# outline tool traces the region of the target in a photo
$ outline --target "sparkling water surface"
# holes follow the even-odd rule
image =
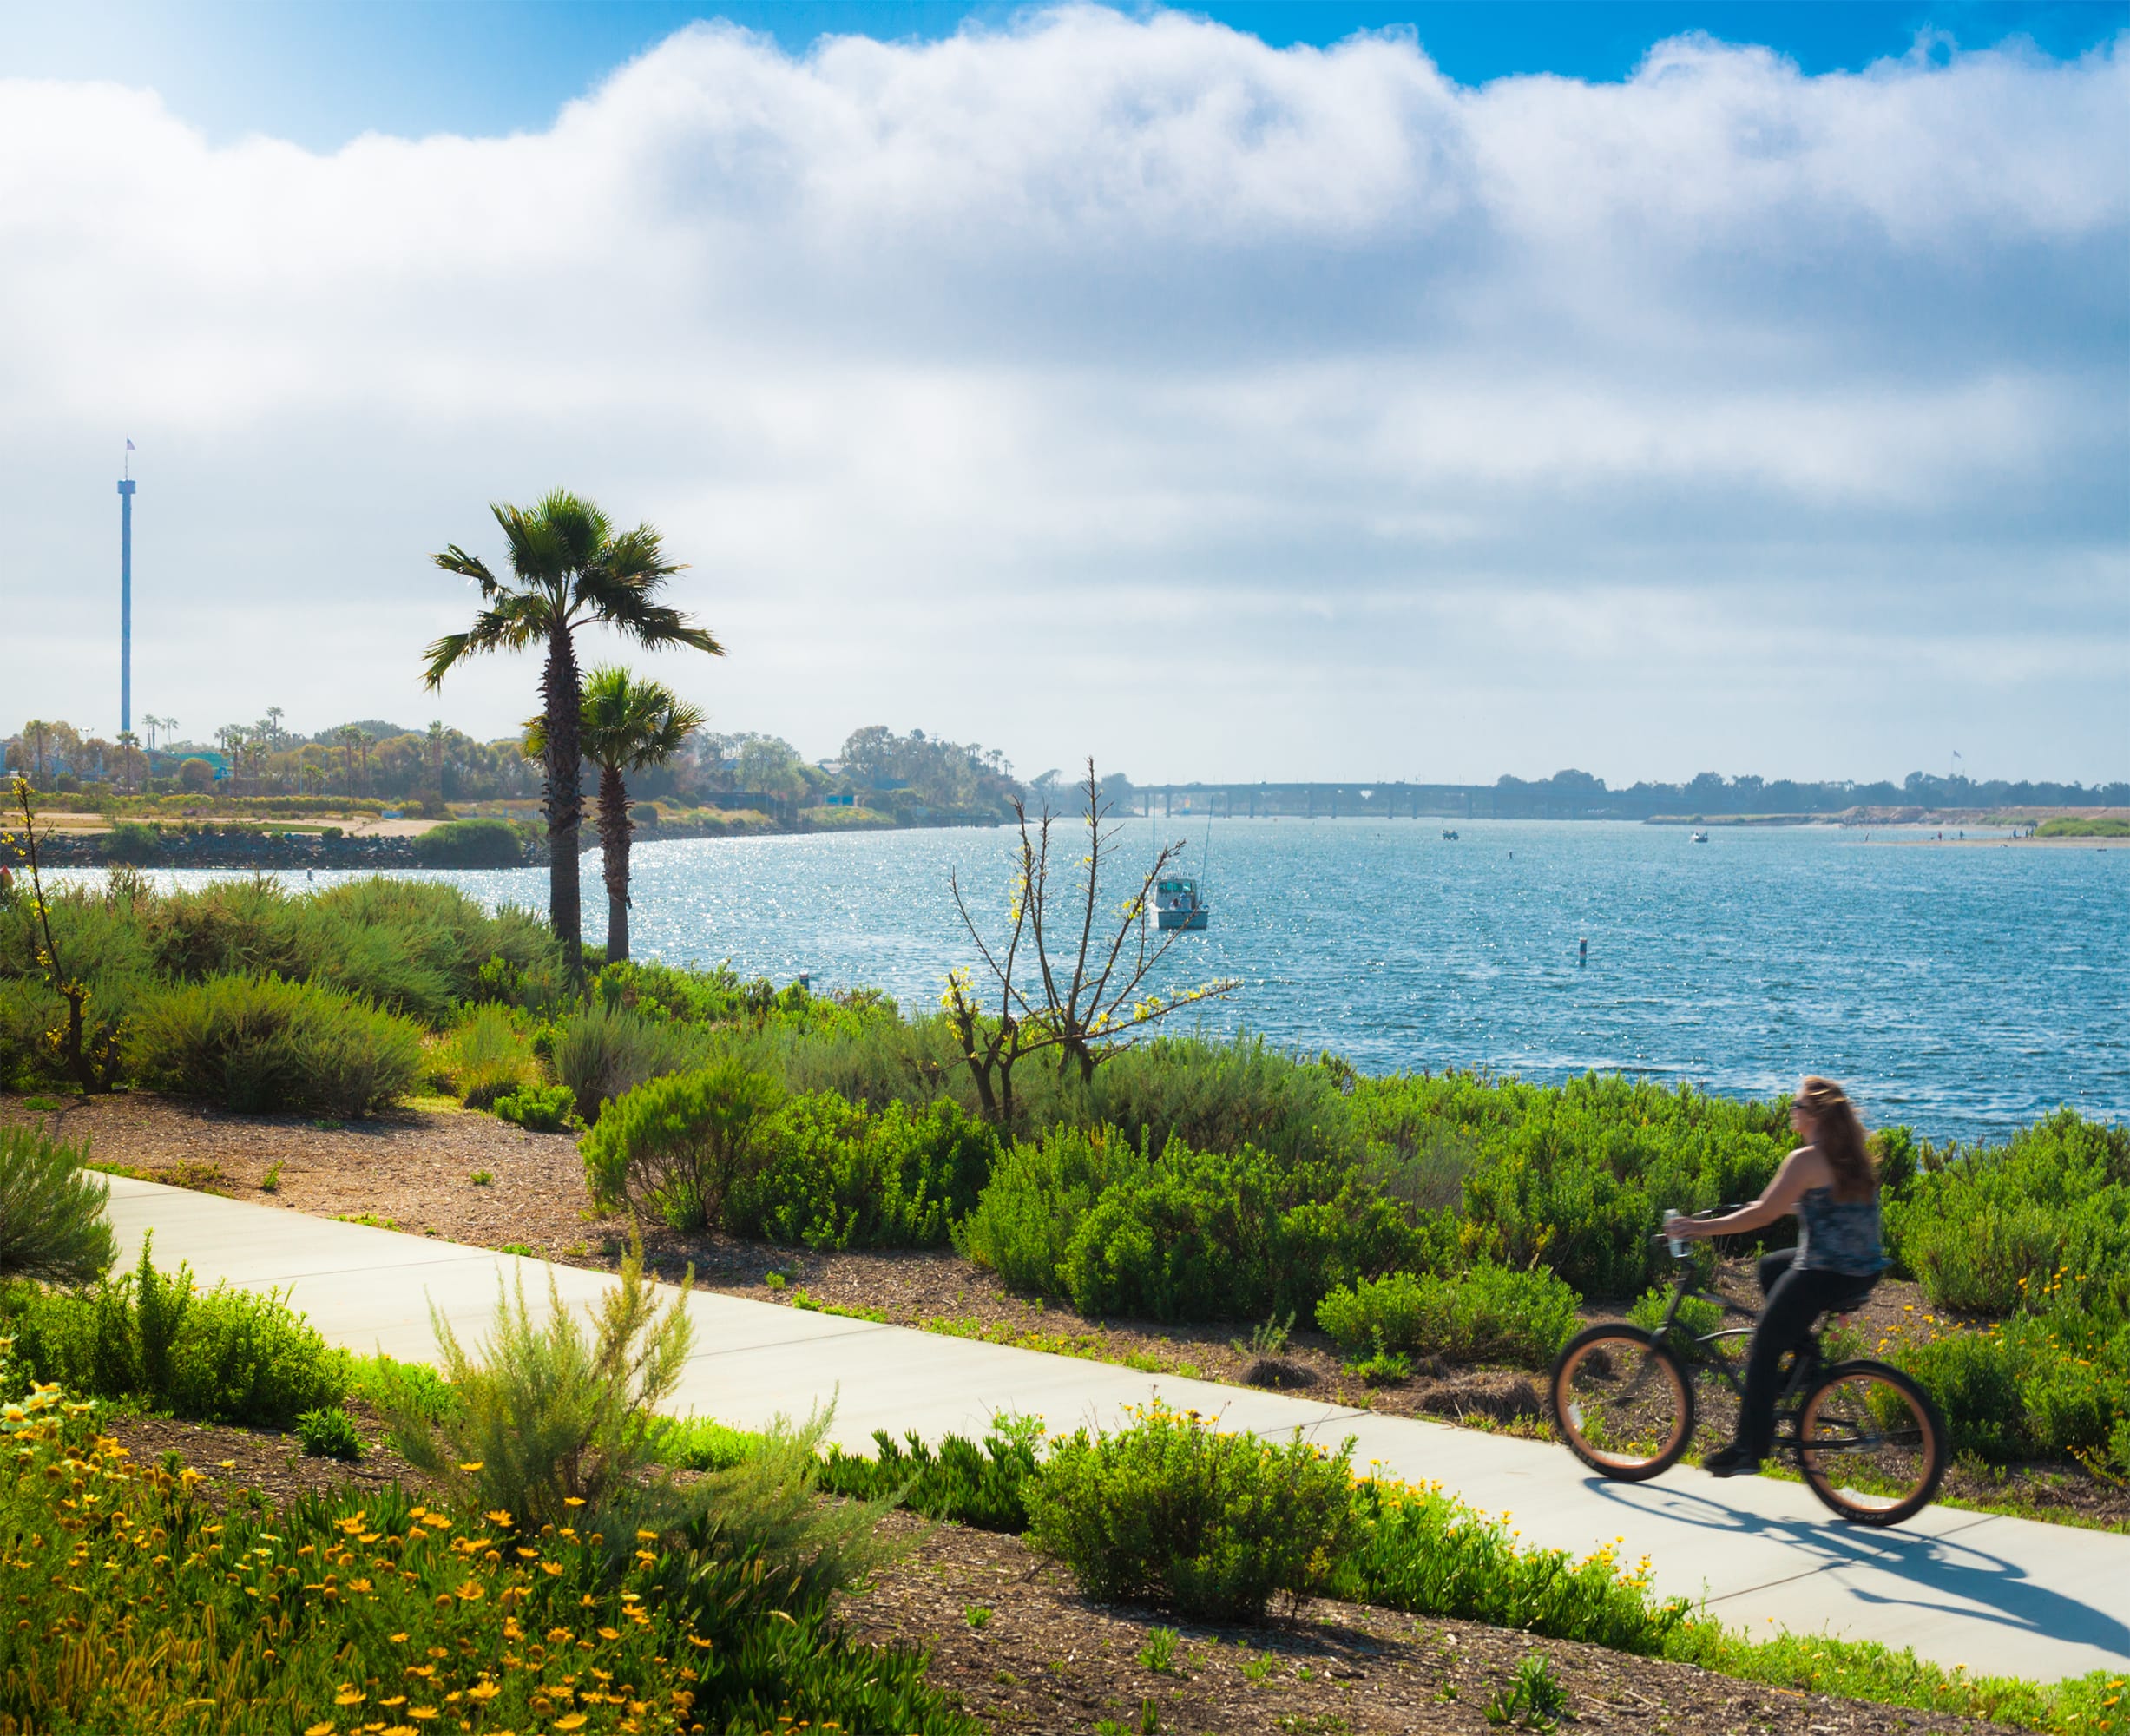
[[[2114,1121],[2130,1115],[2130,851],[1927,842],[1930,834],[1818,827],[1714,830],[1709,845],[1693,845],[1685,829],[1616,823],[1458,821],[1453,842],[1430,819],[1198,820],[1175,818],[1161,833],[1183,834],[1213,914],[1210,930],[1180,939],[1164,972],[1170,987],[1213,976],[1242,979],[1232,999],[1183,1016],[1209,1033],[1245,1027],[1298,1052],[1331,1049],[1370,1071],[1472,1066],[1552,1081],[1591,1069],[1623,1070],[1757,1096],[1785,1091],[1806,1070],[1844,1080],[1873,1122],[1907,1121],[1933,1139],[1993,1135],[2064,1103]],[[957,871],[979,920],[1003,928],[1014,835],[1004,830],[952,830],[641,843],[634,849],[634,950],[675,963],[728,961],[744,976],[884,987],[912,1009],[935,1005],[949,967],[975,961],[947,887]],[[433,872],[487,901],[545,909],[545,870]],[[585,858],[586,937],[603,937],[605,906],[595,856]],[[1136,879],[1152,850],[1142,820],[1124,822],[1118,860]],[[230,871],[164,871],[162,884],[227,878]],[[352,878],[323,871],[279,877],[299,886]]]

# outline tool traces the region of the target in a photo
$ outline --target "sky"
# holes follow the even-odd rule
[[[837,3],[733,6],[372,3],[0,9],[0,734],[31,714],[117,727],[117,468],[135,440],[135,704],[197,737],[278,705],[306,730],[368,716],[505,733],[534,706],[534,663],[491,659],[423,692],[420,648],[469,616],[473,595],[427,558],[452,542],[500,555],[485,504],[568,485],[661,530],[687,569],[674,592],[729,650],[634,659],[707,708],[715,728],[771,730],[819,757],[869,722],[1003,747],[1025,775],[1089,754],[1141,779],[1539,776],[1571,765],[1620,783],[1703,772],[1874,779],[1922,769],[2100,781],[2130,770],[2130,5],[1231,5],[1206,11]]]

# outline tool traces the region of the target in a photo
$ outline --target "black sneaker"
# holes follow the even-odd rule
[[[1704,1459],[1702,1468],[1711,1475],[1721,1478],[1757,1474],[1760,1468],[1761,1460],[1734,1443],[1709,1455]]]

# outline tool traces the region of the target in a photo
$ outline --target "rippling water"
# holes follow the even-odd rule
[[[2130,1102],[2130,851],[1923,844],[1911,835],[1811,827],[1724,832],[1695,846],[1683,830],[1607,823],[1461,822],[1451,843],[1434,821],[1229,820],[1178,820],[1167,831],[1191,829],[1193,871],[1204,846],[1213,927],[1177,946],[1178,977],[1239,976],[1244,988],[1203,1019],[1208,1030],[1246,1025],[1284,1046],[1342,1052],[1368,1070],[1476,1066],[1551,1080],[1593,1068],[1621,1069],[1759,1095],[1786,1089],[1806,1069],[1844,1079],[1875,1121],[1907,1121],[1935,1139],[2000,1132],[2061,1103],[2120,1121]],[[745,975],[883,986],[910,1005],[932,1005],[947,968],[971,959],[947,891],[953,869],[992,918],[1003,918],[1011,838],[1001,830],[690,841],[638,846],[634,923],[637,952],[676,962],[728,960]],[[544,907],[545,871],[444,873],[484,899]],[[594,858],[585,860],[586,936],[602,937],[605,909]],[[1125,833],[1133,850],[1147,850],[1143,821]]]

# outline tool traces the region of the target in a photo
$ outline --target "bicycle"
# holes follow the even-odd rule
[[[1713,1301],[1726,1313],[1756,1321],[1758,1314],[1699,1285],[1686,1241],[1666,1239],[1678,1268],[1669,1304],[1655,1329],[1646,1332],[1623,1321],[1589,1326],[1570,1341],[1554,1364],[1548,1393],[1555,1424],[1579,1460],[1607,1478],[1634,1483],[1654,1478],[1680,1460],[1693,1440],[1697,1413],[1696,1378],[1712,1370],[1727,1387],[1732,1402],[1742,1401],[1743,1382],[1721,1348],[1727,1341],[1751,1337],[1752,1325],[1695,1334],[1678,1323],[1681,1307],[1690,1295]],[[1773,1453],[1794,1457],[1804,1481],[1822,1503],[1846,1521],[1877,1527],[1897,1525],[1922,1510],[1934,1497],[1948,1467],[1948,1432],[1942,1411],[1926,1391],[1896,1368],[1873,1359],[1828,1360],[1821,1338],[1822,1316],[1803,1349],[1791,1357],[1777,1399]]]

